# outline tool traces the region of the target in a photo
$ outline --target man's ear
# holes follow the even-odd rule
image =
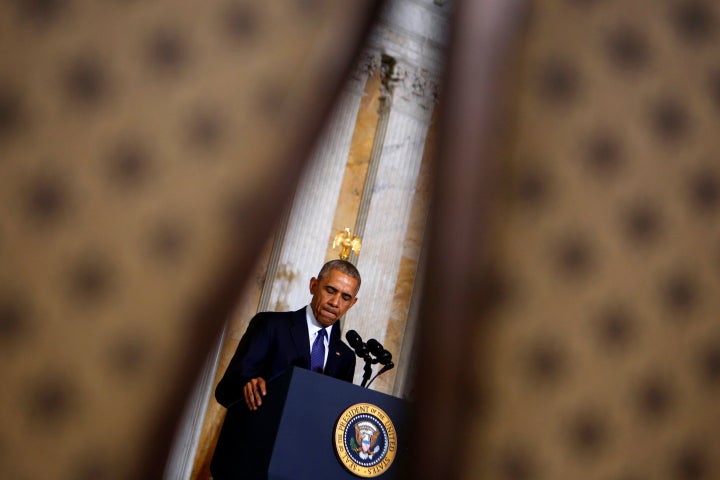
[[[309,286],[310,293],[314,295],[318,282],[317,278],[313,277],[310,279]]]

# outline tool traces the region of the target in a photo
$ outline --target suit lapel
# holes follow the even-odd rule
[[[305,308],[300,309],[300,310],[293,312],[292,323],[290,329],[293,342],[299,356],[305,360],[304,368],[309,368],[310,364],[309,335],[306,317]]]

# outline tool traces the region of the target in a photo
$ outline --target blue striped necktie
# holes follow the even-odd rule
[[[326,334],[325,328],[318,330],[317,335],[312,347],[311,354],[311,370],[317,372],[322,373],[324,368],[325,348],[324,341]]]

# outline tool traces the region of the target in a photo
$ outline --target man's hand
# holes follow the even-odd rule
[[[252,410],[256,410],[261,406],[262,402],[261,397],[266,395],[266,391],[265,380],[259,376],[249,381],[244,387],[244,396],[249,409]]]

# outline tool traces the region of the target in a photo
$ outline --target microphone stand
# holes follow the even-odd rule
[[[363,378],[361,385],[361,387],[366,387],[366,384],[372,373],[372,364],[375,363],[368,352],[366,350],[362,357],[365,361]]]
[[[378,363],[382,364],[383,368],[373,377],[367,385],[368,389],[372,382],[380,375],[393,368],[392,357],[391,353],[385,349],[383,347],[377,340],[371,338],[367,342],[366,346],[369,353],[373,355],[374,359],[372,361],[373,364]]]
[[[373,359],[367,346],[363,345],[364,348],[358,349],[357,353],[361,355],[363,360],[365,360],[365,366],[363,369],[363,380],[360,386],[364,388],[370,378],[370,375],[372,375],[372,365],[377,362],[377,358]]]
[[[361,388],[369,388],[370,384],[380,375],[393,368],[392,357],[391,353],[383,348],[381,344],[375,339],[369,339],[367,343],[364,343],[358,333],[353,330],[346,332],[346,338],[349,344],[353,349],[356,355],[364,360],[364,373]],[[383,364],[383,368],[371,379],[372,371],[372,365],[377,363]]]
[[[369,388],[371,383],[379,376],[387,371],[391,370],[390,369],[394,368],[394,366],[393,362],[389,362],[388,364],[384,365],[382,369],[373,377],[367,385],[367,388]],[[363,380],[363,384],[364,386],[364,382]]]

